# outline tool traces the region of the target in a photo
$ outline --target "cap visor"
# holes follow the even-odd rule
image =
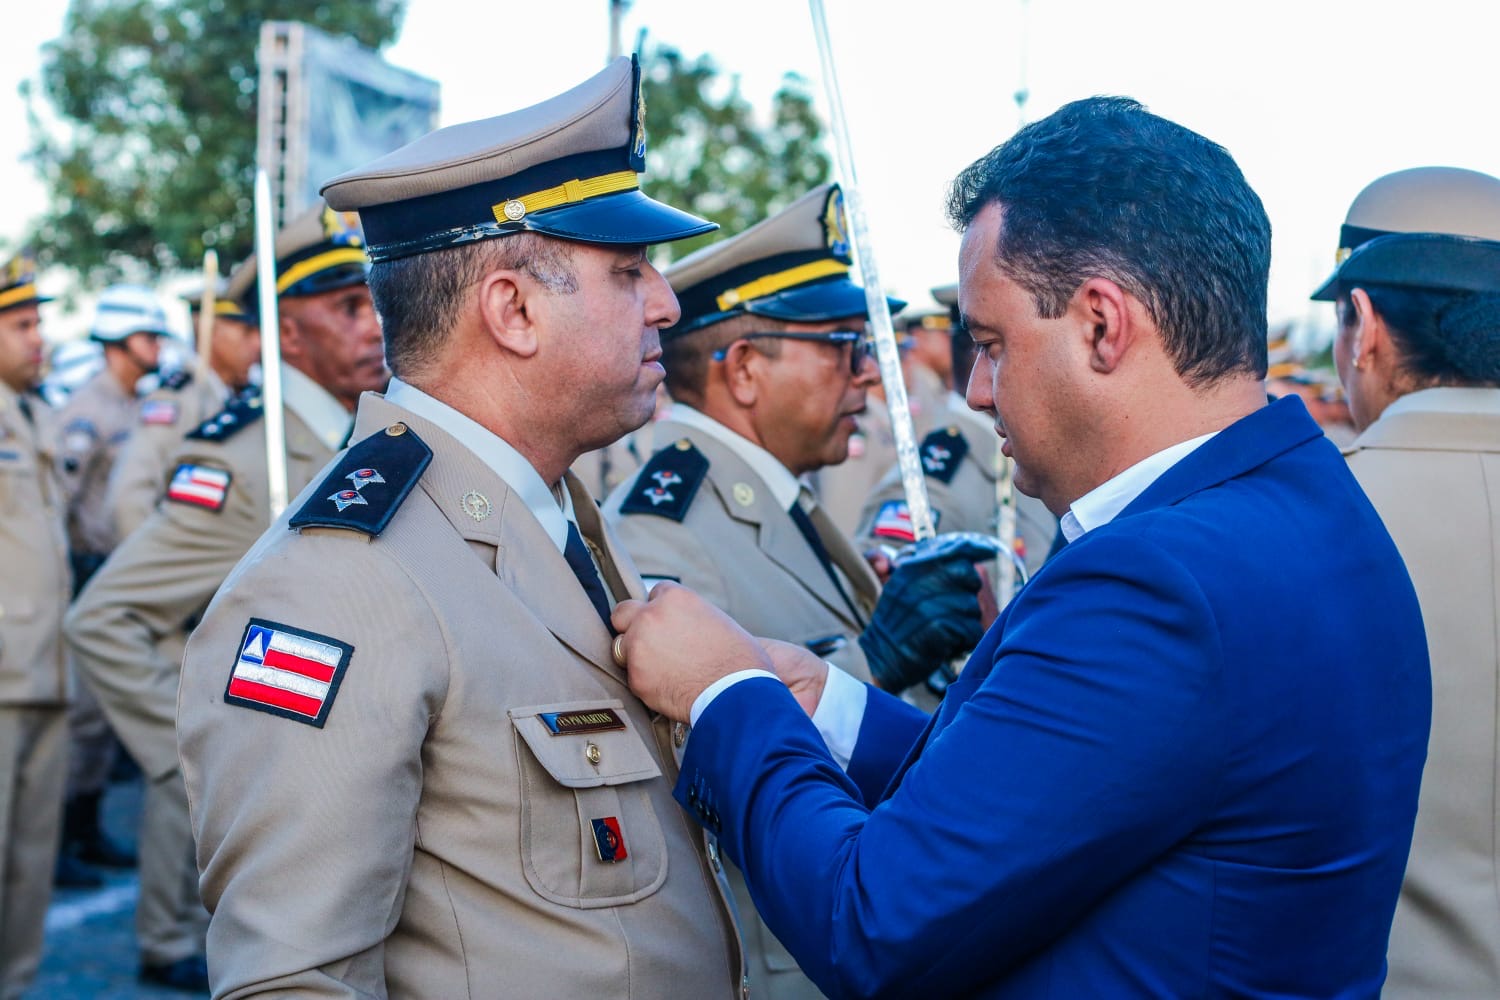
[[[869,315],[864,288],[845,278],[836,280],[801,286],[755,300],[746,305],[746,311],[754,315],[790,322],[824,322],[845,317]],[[888,308],[893,315],[906,306],[904,301],[887,297]]]
[[[1340,272],[1336,270],[1309,298],[1314,301],[1336,301],[1336,289]]]
[[[711,232],[719,228],[717,224],[653,200],[637,190],[600,197],[536,214],[527,218],[527,230],[576,241],[607,244],[652,244],[676,241]]]

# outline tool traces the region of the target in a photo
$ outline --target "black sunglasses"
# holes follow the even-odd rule
[[[747,333],[734,342],[771,338],[840,344],[847,343],[851,345],[850,356],[850,374],[858,375],[865,361],[872,353],[872,339],[861,331],[840,330],[820,333],[771,331]],[[731,344],[713,353],[713,360],[723,362]]]

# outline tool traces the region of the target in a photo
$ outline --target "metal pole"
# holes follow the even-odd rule
[[[896,445],[898,465],[916,541],[934,536],[934,525],[887,300],[881,283],[870,239],[862,200],[855,173],[853,157],[822,0],[809,0],[830,112],[830,122],[849,215],[851,241],[858,260],[885,394]]]
[[[265,169],[256,172],[255,195],[256,246],[263,378],[262,384],[271,521],[276,521],[287,506],[288,498],[284,421],[279,338],[279,320],[276,281],[275,228],[269,178]]]
[[[208,249],[204,252],[203,275],[203,288],[200,296],[198,328],[196,332],[197,364],[201,376],[207,373],[211,368],[209,357],[211,352],[211,344],[219,276],[216,250]]]

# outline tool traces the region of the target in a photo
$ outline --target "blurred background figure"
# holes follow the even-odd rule
[[[1500,997],[1500,850],[1497,846],[1500,668],[1500,580],[1495,571],[1500,562],[1500,179],[1471,171],[1430,166],[1393,173],[1371,183],[1354,200],[1341,231],[1338,269],[1313,297],[1335,302],[1339,322],[1333,353],[1359,435],[1346,452],[1349,464],[1401,551],[1421,603],[1431,661],[1434,714],[1413,845],[1390,940],[1387,999]]]
[[[64,494],[54,466],[54,429],[50,407],[36,394],[44,353],[37,305],[48,300],[38,295],[30,259],[19,255],[0,270],[0,999],[19,998],[36,971],[41,954],[66,773],[68,680],[60,627],[69,596]]]

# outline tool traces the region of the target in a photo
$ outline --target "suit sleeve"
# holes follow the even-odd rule
[[[187,648],[179,706],[179,740],[198,853],[202,898],[212,914],[208,935],[211,980],[216,997],[280,996],[339,998],[385,997],[384,943],[397,923],[414,857],[425,736],[446,695],[448,654],[442,626],[420,589],[367,539],[346,531],[312,529],[253,553],[221,591]],[[327,696],[331,701],[322,727],[227,701],[226,688],[253,620],[353,648]]]
[[[812,979],[832,998],[966,995],[1005,972],[1067,929],[1123,881],[1187,835],[1210,809],[1224,749],[1219,645],[1214,616],[1195,579],[1150,540],[1112,535],[1079,543],[1018,597],[987,673],[949,693],[963,699],[931,737],[890,798],[868,810],[823,751],[819,736],[788,694],[770,681],[749,681],[731,688],[702,715],[688,748],[677,793],[690,807],[707,802],[724,850],[744,871],[758,909]]]
[[[166,502],[116,549],[76,600],[65,619],[64,632],[80,669],[127,748],[152,778],[162,777],[179,766],[173,738],[180,666],[162,654],[162,641],[182,632],[192,617],[201,613],[225,578],[264,530],[263,499],[251,495],[242,479],[232,480],[224,509],[218,512],[187,504]]]

